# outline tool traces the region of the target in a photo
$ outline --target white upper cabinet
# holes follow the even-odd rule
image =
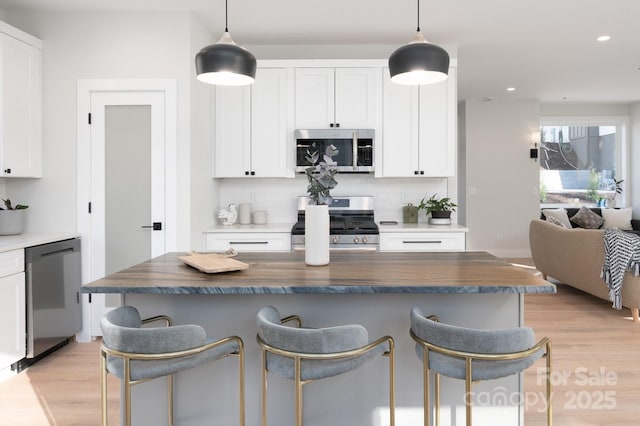
[[[456,82],[456,67],[450,67],[448,79],[439,83],[420,86],[405,86],[391,83],[388,70],[385,70],[384,83],[383,134],[382,141],[378,141],[378,159],[376,170],[376,177],[446,177],[455,175],[457,103]]]
[[[42,124],[41,55],[41,42],[34,38],[12,27],[0,22],[0,177],[42,177]]]
[[[317,129],[335,127],[354,129],[380,129],[382,98],[382,70],[378,67],[364,67],[360,68],[296,68],[295,73],[295,128],[300,129]]]
[[[292,144],[293,135],[292,116],[292,70],[285,68],[258,68],[255,83],[250,86],[238,87],[230,87],[216,86],[215,91],[214,170],[213,177],[219,178],[232,177],[294,177],[293,157],[294,151]]]

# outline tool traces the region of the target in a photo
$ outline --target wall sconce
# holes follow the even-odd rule
[[[531,135],[531,143],[533,144],[533,148],[530,148],[529,152],[530,158],[537,162],[538,156],[538,143],[540,139],[540,132],[532,132]]]

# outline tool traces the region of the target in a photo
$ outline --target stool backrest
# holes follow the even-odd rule
[[[103,334],[103,345],[111,349],[127,353],[150,354],[159,354],[189,349],[204,345],[206,341],[206,334],[203,328],[197,325],[182,325],[167,327],[158,327],[140,328],[142,323],[138,310],[131,306],[121,306],[107,313],[101,320],[101,327]]]
[[[415,307],[411,311],[411,328],[416,335],[423,340],[438,346],[459,351],[489,354],[500,354],[517,352],[528,349],[534,346],[536,342],[533,330],[526,327],[490,330],[475,329],[443,324],[425,317],[419,308]]]
[[[277,309],[272,306],[261,308],[257,315],[257,322],[258,334],[263,341],[273,347],[290,351],[319,354],[346,351],[359,348],[369,343],[367,330],[359,325],[348,325],[315,329],[290,327],[281,324],[281,316]]]

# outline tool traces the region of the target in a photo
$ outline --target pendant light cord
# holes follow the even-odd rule
[[[417,0],[417,32],[420,32],[420,15],[419,0]]]
[[[228,0],[225,0],[225,32],[228,32]]]

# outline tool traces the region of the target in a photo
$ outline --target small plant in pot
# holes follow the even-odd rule
[[[437,198],[437,194],[433,194],[430,198],[426,199],[426,197],[421,200],[419,206],[418,205],[419,210],[426,210],[427,215],[431,213],[431,218],[434,219],[446,221],[450,220],[451,212],[456,211],[457,204],[451,201],[449,197]]]
[[[21,234],[24,230],[24,212],[29,206],[18,204],[14,206],[9,199],[3,199],[4,207],[0,206],[0,235],[14,235]]]

